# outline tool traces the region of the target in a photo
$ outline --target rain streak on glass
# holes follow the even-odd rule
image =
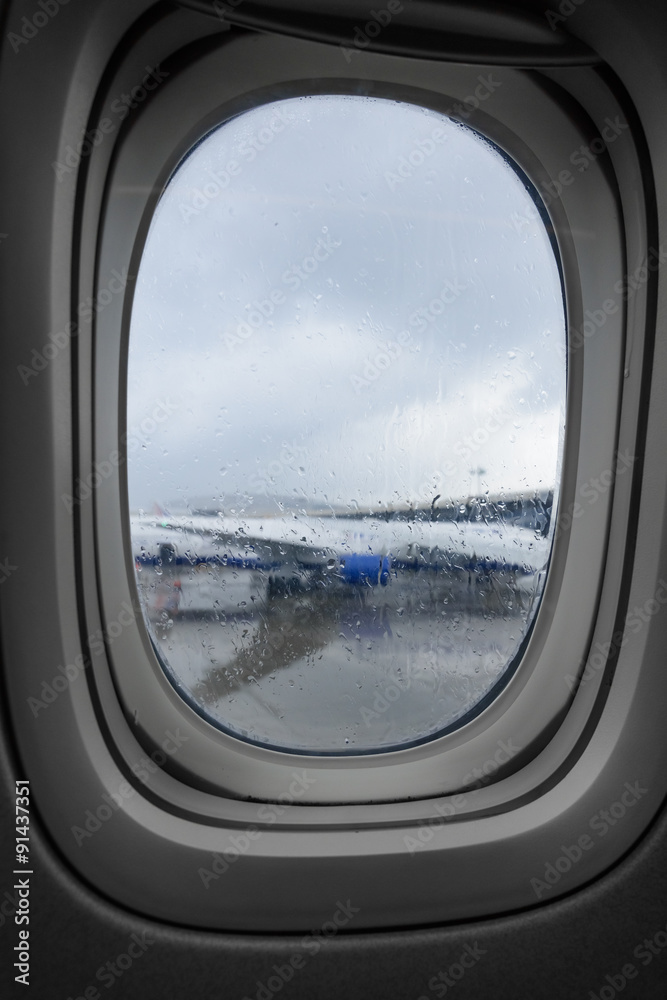
[[[178,166],[158,203],[141,260],[131,321],[128,384],[128,464],[132,551],[146,625],[167,677],[198,711],[229,734],[277,749],[316,754],[380,752],[436,737],[488,702],[517,664],[542,594],[551,550],[559,484],[565,405],[565,321],[559,269],[542,217],[526,184],[495,146],[468,127],[419,105],[359,96],[315,96],[277,101],[236,116],[207,135]]]

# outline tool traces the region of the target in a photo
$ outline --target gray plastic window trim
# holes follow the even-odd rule
[[[302,803],[366,802],[425,797],[462,790],[472,769],[494,759],[501,743],[511,738],[524,757],[535,755],[572,698],[562,677],[584,653],[599,584],[598,573],[606,543],[609,495],[572,525],[572,533],[562,533],[554,554],[542,601],[522,663],[495,701],[460,729],[415,747],[372,755],[327,757],[291,754],[249,745],[213,727],[182,701],[164,674],[142,627],[125,629],[110,648],[113,673],[125,709],[148,745],[158,746],[160,735],[177,725],[187,726],[188,742],[178,756],[178,767],[203,788],[234,796],[271,800],[297,767],[307,768],[317,779],[303,792]],[[360,66],[350,66],[346,80],[342,72],[345,62],[337,50],[287,39],[242,38],[225,46],[224,57],[228,72],[221,80],[218,52],[207,56],[185,73],[194,76],[190,86],[182,75],[177,87],[165,85],[134,129],[142,135],[140,146],[131,133],[118,152],[109,181],[108,205],[100,251],[98,284],[102,288],[129,255],[137,268],[143,232],[168,168],[172,170],[183,151],[183,135],[191,142],[189,124],[197,117],[191,103],[179,106],[180,95],[193,90],[200,94],[200,135],[210,123],[277,92],[285,94],[324,90],[355,90]],[[465,97],[482,73],[373,55],[374,91],[450,107]],[[123,345],[116,332],[127,323],[132,298],[126,295],[122,317],[120,298],[97,318],[97,460],[119,448],[112,429],[123,424],[114,382],[101,374],[120,369]],[[580,392],[593,401],[595,389],[590,381],[620,364],[622,327],[615,316],[616,358],[606,343],[604,357],[595,358],[597,376],[581,377],[575,355],[570,366],[566,453],[561,494],[562,510],[572,501],[575,474],[586,480],[594,470],[575,473],[572,439],[577,440],[581,416]],[[489,80],[499,82],[493,120],[487,113],[479,121],[501,145],[512,145],[512,113],[521,92],[523,111],[530,97],[541,107],[546,95],[517,73],[495,70]],[[116,609],[129,600],[138,605],[129,550],[102,542],[100,583],[103,605]],[[100,483],[95,499],[99,520],[111,529],[104,538],[122,537],[118,516],[125,506],[123,472]],[[563,218],[553,220],[561,247],[570,317],[574,316],[581,296],[574,252]],[[604,420],[596,423],[594,449],[605,448],[607,464],[612,463],[617,402],[602,392],[599,405],[607,410]],[[573,580],[585,581],[589,615],[567,629],[567,639],[557,638],[560,621],[573,620],[576,606],[581,613],[581,597],[574,592]],[[615,211],[610,191],[604,211],[611,221]],[[304,61],[299,80],[294,80],[295,60]],[[517,755],[502,763],[514,770],[520,762]],[[568,120],[572,150],[579,136]],[[586,222],[587,227],[597,226],[597,217]],[[621,273],[619,256],[614,268]]]
[[[31,719],[24,703],[54,671],[50,656],[32,663],[10,681],[12,704],[27,724],[19,739],[29,748],[49,736],[62,748],[58,756],[38,755],[42,812],[58,845],[79,872],[112,898],[152,916],[205,927],[243,930],[304,929],[322,925],[342,891],[359,909],[354,929],[458,919],[537,903],[531,881],[587,828],[592,814],[620,798],[619,775],[646,788],[626,822],[580,861],[556,891],[567,891],[610,866],[634,841],[662,802],[666,780],[657,765],[664,736],[657,692],[665,682],[640,669],[651,626],[624,642],[613,679],[604,664],[572,694],[565,678],[613,635],[625,548],[631,480],[628,474],[561,532],[527,659],[502,696],[468,727],[421,747],[375,757],[306,760],[242,745],[195,718],[163,682],[142,628],[129,626],[103,649],[93,648],[86,683],[70,683],[47,719]],[[232,39],[172,76],[128,130],[120,133],[109,173],[110,143],[90,157],[77,268],[82,297],[104,286],[115,266],[127,267],[141,219],[175,161],[228,102],[259,99],[263,88],[333,86],[330,81],[372,80],[447,106],[473,92],[479,69],[365,54],[347,71],[336,48],[266,35]],[[569,327],[580,331],[586,309],[597,309],[629,267],[646,258],[639,168],[631,142],[609,148],[609,163],[596,161],[549,205],[564,265]],[[629,309],[628,368],[622,312],[609,316],[604,339],[592,336],[571,352],[561,510],[569,510],[585,484],[614,467],[617,453],[632,455],[636,432],[646,287],[639,288]],[[77,609],[71,595],[71,524],[60,500],[73,481],[71,457],[61,454],[51,483],[60,557],[54,568],[60,584],[54,597],[63,662],[71,663],[82,652],[81,637],[108,632],[131,593],[121,516],[124,506],[122,477],[111,473],[79,509],[79,540],[83,606]],[[566,111],[546,76],[492,69],[503,82],[496,101],[467,120],[509,151],[541,189],[595,133],[585,115]],[[119,394],[122,325],[130,297],[98,312],[95,331],[82,319],[78,340],[80,477],[84,477],[117,448],[124,402]],[[572,84],[599,128],[620,109],[598,76],[585,70],[549,73],[550,80]],[[466,774],[494,759],[502,740],[522,750],[482,788],[466,788]],[[76,844],[72,827],[105,800],[104,795],[122,800],[94,835]],[[132,50],[109,88],[109,100],[146,59],[150,38]],[[140,779],[131,766],[157,752],[167,738],[166,763]],[[71,420],[67,394],[53,392],[53,423]],[[46,377],[58,385],[68,358],[57,358]],[[224,862],[227,868],[205,888],[200,873]],[[63,791],[63,760],[69,760],[77,779]],[[52,250],[53,274],[63,269],[54,226]],[[633,738],[639,724],[652,748],[647,756]],[[280,804],[265,814],[247,795]],[[63,309],[54,286],[53,313]],[[424,843],[411,853],[405,838]],[[136,706],[143,725],[132,725]]]

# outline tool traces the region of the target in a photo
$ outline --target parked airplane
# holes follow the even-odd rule
[[[206,514],[172,516],[161,510],[155,516],[135,515],[132,519],[132,544],[138,580],[149,607],[158,608],[165,599],[165,587],[178,591],[167,600],[173,610],[208,613],[214,609],[232,611],[252,598],[265,600],[274,593],[340,584],[383,588],[404,574],[435,579],[444,574],[457,594],[474,579],[492,574],[497,581],[510,578],[517,592],[530,592],[536,587],[535,575],[545,572],[549,551],[548,516],[539,528],[517,525],[515,517],[489,523],[441,517],[432,510],[368,514],[363,516],[305,513],[297,518],[293,511],[277,510],[274,516]],[[468,510],[466,503],[455,505],[457,510]],[[194,572],[206,568],[208,573]]]

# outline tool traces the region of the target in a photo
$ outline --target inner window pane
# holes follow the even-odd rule
[[[551,551],[559,482],[565,406],[565,316],[558,264],[544,222],[527,184],[496,147],[470,128],[428,108],[381,98],[331,95],[279,100],[236,116],[207,135],[178,166],[157,205],[141,260],[132,313],[129,346],[127,451],[133,555],[147,628],[165,672],[184,697],[206,718],[238,737],[282,750],[317,753],[380,752],[432,738],[477,712],[512,674],[539,603]]]

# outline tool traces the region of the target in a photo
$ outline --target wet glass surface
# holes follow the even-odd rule
[[[147,626],[168,676],[205,716],[240,737],[297,753],[378,752],[424,740],[463,720],[508,674],[536,613],[548,566],[558,492],[565,400],[565,317],[557,263],[542,219],[522,180],[495,148],[469,129],[434,111],[383,99],[329,96],[285,100],[240,115],[206,137],[176,171],[157,207],[140,266],[130,332],[127,448],[133,555]]]

